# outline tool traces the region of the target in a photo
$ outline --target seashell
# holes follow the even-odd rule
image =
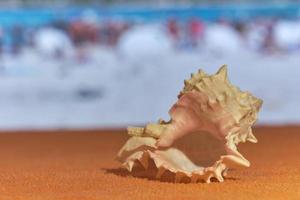
[[[249,141],[256,144],[257,140],[253,134],[251,127],[257,120],[257,114],[262,104],[262,100],[255,97],[248,92],[244,92],[229,82],[227,75],[227,66],[225,65],[220,68],[216,74],[210,76],[200,69],[196,74],[192,74],[190,79],[184,81],[184,87],[178,96],[178,100],[172,107],[169,112],[171,119],[168,121],[161,120],[157,123],[151,123],[143,127],[128,127],[128,134],[131,136],[119,152],[117,157],[129,171],[133,173],[135,168],[140,169],[142,166],[141,175],[151,171],[149,176],[152,178],[163,179],[165,174],[171,175],[172,181],[179,182],[184,180],[188,182],[196,182],[203,181],[208,183],[214,179],[222,183],[227,173],[228,169],[239,167],[249,167],[251,163],[238,152],[237,145],[241,142]],[[192,151],[184,151],[184,148],[192,148]]]

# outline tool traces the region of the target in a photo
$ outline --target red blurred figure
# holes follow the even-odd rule
[[[192,46],[194,47],[198,46],[198,42],[203,38],[204,30],[204,25],[202,21],[196,18],[192,18],[188,23],[188,32]]]
[[[71,22],[69,28],[69,33],[72,40],[76,48],[76,56],[77,60],[81,62],[85,62],[88,60],[88,56],[85,48],[96,44],[99,43],[100,39],[100,33],[99,35],[100,30],[100,26],[99,25],[95,23],[91,23],[81,20],[78,20]]]
[[[76,46],[79,46],[83,44],[88,42],[90,43],[94,43],[98,41],[99,41],[99,28],[96,24],[88,23],[78,20],[79,21],[75,21],[70,24],[69,32],[71,37],[73,41]]]
[[[176,20],[174,19],[170,19],[167,24],[168,31],[172,38],[176,41],[180,40],[179,39],[179,33],[180,29]]]

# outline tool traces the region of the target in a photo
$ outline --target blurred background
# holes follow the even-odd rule
[[[183,80],[189,77],[191,73],[201,68],[210,73],[214,73],[222,64],[227,64],[231,82],[244,90],[248,90],[265,101],[260,116],[259,124],[295,124],[300,122],[300,40],[300,2],[275,0],[230,1],[226,5],[223,1],[193,0],[158,0],[150,1],[133,0],[127,1],[115,0],[4,0],[0,2],[0,129],[89,128],[107,128],[141,124],[161,118],[168,119],[168,109],[176,101],[177,95],[183,86]]]

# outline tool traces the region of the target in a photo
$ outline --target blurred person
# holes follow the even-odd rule
[[[4,31],[2,27],[0,27],[0,56],[2,56],[3,52],[4,38]]]
[[[12,49],[12,53],[16,55],[20,53],[20,51],[24,44],[24,29],[21,25],[17,24],[16,24],[12,27],[11,32],[11,41]]]
[[[0,27],[0,57],[1,61],[3,58],[2,57],[3,53],[4,39],[4,29],[3,31],[2,27]],[[3,61],[0,62],[0,75],[2,75],[5,71],[5,66]]]
[[[75,46],[76,47],[80,46],[87,41],[86,36],[86,29],[85,25],[82,21],[78,20],[74,21],[72,21],[69,26],[69,30],[68,31],[73,42]]]
[[[277,46],[275,42],[274,35],[274,28],[277,22],[277,20],[275,20],[271,19],[271,20],[266,21],[265,26],[266,26],[266,30],[263,42],[261,48],[262,51],[266,53],[273,53],[278,50]]]
[[[199,40],[200,42],[203,38],[204,30],[204,24],[200,19],[196,18],[192,18],[192,19],[188,21],[188,36],[191,43],[191,46],[195,48],[196,47],[198,46]]]
[[[97,18],[89,16],[91,15],[89,14],[85,14],[80,18],[70,22],[68,29],[68,31],[72,40],[73,41],[75,46],[78,46],[86,44],[92,44],[96,43],[100,41],[100,25],[98,22]]]
[[[71,39],[75,47],[77,61],[82,62],[86,62],[88,59],[88,57],[86,49],[89,46],[94,45],[99,42],[100,38],[99,36],[100,28],[97,24],[93,23],[89,23],[81,20],[75,20],[70,23],[68,31]]]
[[[244,20],[234,20],[232,23],[232,25],[235,30],[239,35],[242,41],[244,47],[248,49],[246,50],[250,50],[248,40],[249,24],[249,22]]]
[[[68,30],[68,22],[63,19],[57,19],[59,20],[55,20],[52,22],[50,23],[52,24],[48,25],[56,29],[61,30],[65,32],[69,31]]]
[[[264,39],[264,36],[265,28],[259,19],[252,19],[252,20],[248,22],[247,26],[246,39],[246,44],[248,49],[255,51],[260,51],[261,45]]]
[[[118,36],[118,28],[117,23],[112,21],[108,21],[108,23],[107,21],[105,25],[106,33],[106,39],[105,44],[107,44],[109,46],[115,46],[117,44]]]
[[[104,44],[108,45],[109,46],[114,47],[117,45],[122,34],[129,29],[130,25],[129,24],[125,22],[115,21],[106,21],[103,28],[105,30],[102,32],[103,34],[104,41],[103,39]]]
[[[247,22],[241,21],[237,20],[239,21],[234,21],[233,24],[234,29],[244,38],[246,38],[246,34],[248,30],[247,29]]]
[[[34,40],[35,34],[37,30],[37,28],[33,27],[27,27],[24,33],[24,37],[25,43],[28,47],[35,48],[35,42]]]
[[[168,32],[173,40],[177,43],[179,41],[180,37],[180,28],[178,23],[176,19],[172,18],[173,19],[169,19],[167,23],[167,26]]]

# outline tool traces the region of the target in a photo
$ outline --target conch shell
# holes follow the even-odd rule
[[[251,127],[255,122],[257,118],[257,114],[262,104],[262,100],[255,97],[248,92],[244,92],[230,83],[227,77],[227,66],[223,65],[215,75],[208,75],[203,71],[199,69],[198,73],[192,74],[190,79],[184,81],[184,87],[178,96],[178,100],[172,107],[169,112],[171,119],[167,122],[161,120],[157,123],[151,123],[143,127],[128,127],[128,134],[131,136],[126,143],[118,153],[118,158],[129,171],[132,171],[135,166],[143,166],[145,172],[149,171],[150,162],[154,163],[155,176],[158,180],[163,177],[165,173],[172,174],[175,182],[179,182],[183,179],[193,182],[203,181],[209,183],[213,178],[222,183],[228,169],[241,166],[246,167],[250,166],[250,162],[240,154],[237,149],[237,143],[249,141],[255,143],[258,141],[253,134]],[[213,161],[208,164],[198,165],[181,150],[176,147],[175,143],[192,134],[192,133],[201,136],[208,132],[210,137],[205,137],[201,144],[217,143],[221,149],[219,156],[215,156]],[[203,161],[207,155],[200,155]],[[210,149],[209,155],[215,149]]]

